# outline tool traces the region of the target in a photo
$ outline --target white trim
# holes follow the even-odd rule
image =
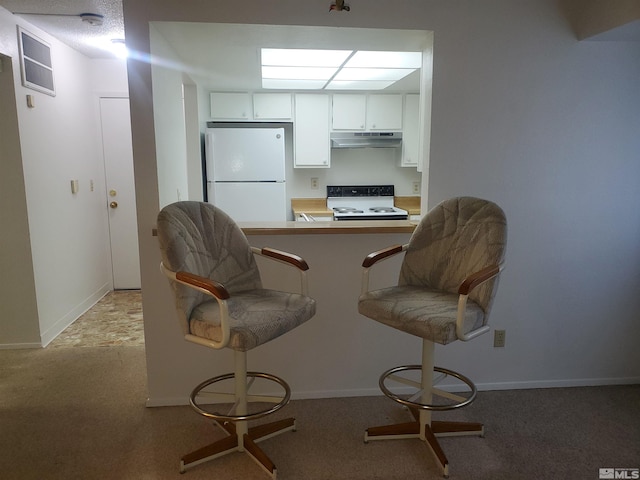
[[[189,393],[184,396],[180,397],[171,397],[159,398],[155,399],[147,398],[146,407],[157,407],[178,406],[189,405]]]
[[[80,316],[88,311],[92,307],[111,290],[111,282],[105,284],[79,304],[74,307],[71,311],[58,320],[46,331],[41,333],[41,346],[45,347],[69,326],[75,322]]]
[[[559,380],[549,380],[476,384],[478,391],[519,390],[550,388],[566,388],[579,387],[625,385],[640,384],[640,377],[619,377],[614,378],[571,379]],[[382,396],[381,391],[377,388],[368,388],[364,389],[336,390],[292,392],[291,399],[296,400],[376,396]],[[189,405],[188,394],[183,397],[147,398],[146,407],[155,407],[185,405]],[[446,385],[438,387],[444,390],[453,391],[458,389]]]
[[[0,350],[25,349],[38,349],[43,347],[40,343],[14,343],[12,344],[0,344]]]
[[[572,379],[545,380],[514,382],[504,382],[476,384],[477,389],[480,391],[505,390],[535,389],[544,388],[563,388],[580,387],[599,386],[622,385],[640,384],[640,377],[615,377],[611,378],[594,378]]]

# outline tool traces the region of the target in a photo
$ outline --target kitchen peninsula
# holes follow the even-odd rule
[[[343,221],[337,222],[331,221],[309,222],[298,222],[294,221],[278,222],[239,222],[238,224],[242,230],[246,235],[281,235],[350,234],[348,235],[361,234],[412,233],[418,222],[407,220],[355,220],[353,221]]]
[[[252,352],[252,365],[268,365],[270,370],[286,379],[292,389],[292,397],[297,399],[342,396],[379,395],[378,376],[394,362],[415,363],[419,358],[419,344],[401,333],[372,322],[359,314],[357,308],[362,282],[362,262],[369,253],[393,245],[408,243],[417,222],[405,220],[357,220],[353,221],[283,222],[239,222],[240,226],[246,235],[250,245],[260,248],[269,247],[301,256],[310,265],[307,272],[308,292],[318,303],[315,317],[289,334],[281,337]],[[289,291],[299,291],[300,280],[296,271],[279,262],[272,262],[257,255],[256,259],[264,287]],[[382,288],[397,284],[400,267],[404,255],[397,255],[377,264],[370,272],[370,285],[374,288]],[[216,364],[214,371],[209,364],[207,374],[221,374],[233,366]],[[387,357],[394,352],[393,359]]]

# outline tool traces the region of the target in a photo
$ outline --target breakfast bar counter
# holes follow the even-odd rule
[[[297,222],[296,221],[276,222],[239,222],[238,224],[242,230],[246,235],[299,235],[332,234],[374,234],[397,233],[412,233],[417,225],[418,221],[400,220],[347,220],[341,221]]]

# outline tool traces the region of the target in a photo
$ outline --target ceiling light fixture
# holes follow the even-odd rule
[[[125,43],[125,39],[111,39],[111,46],[110,50],[119,58],[127,58],[129,53]]]
[[[382,90],[422,67],[422,52],[355,51],[347,50],[270,49],[261,49],[262,87],[270,89],[331,90]]]
[[[345,4],[344,0],[336,0],[335,3],[331,4],[330,7],[330,11],[350,11],[350,6]]]
[[[103,24],[104,16],[99,14],[89,13],[83,13],[79,15],[79,16],[83,22],[87,23],[92,26],[100,26]]]
[[[73,14],[62,14],[46,13],[24,12],[11,12],[12,14],[19,15],[44,16],[72,17],[79,17],[83,22],[87,23],[92,26],[101,26],[104,20],[104,16],[100,14],[91,13]]]

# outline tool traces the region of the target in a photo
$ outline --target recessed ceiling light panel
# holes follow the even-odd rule
[[[326,83],[324,80],[308,80],[286,79],[262,79],[262,88],[267,89],[303,90],[321,90]]]
[[[349,60],[344,67],[373,68],[421,68],[422,60],[422,52],[399,52],[377,51],[357,51]]]
[[[336,80],[383,80],[398,81],[416,70],[417,69],[366,68],[342,68],[334,78]]]
[[[273,66],[266,66],[262,65],[262,79],[290,79],[313,80],[329,80],[336,72],[336,67],[295,67]]]
[[[275,49],[263,48],[261,51],[261,64],[265,66],[288,66],[321,67],[340,67],[353,51],[350,50],[326,50],[304,49]]]
[[[262,83],[263,88],[276,89],[307,90],[311,89],[350,90],[377,90],[386,88],[420,68],[422,61],[422,52],[355,51],[345,50],[283,49],[262,48],[261,53]]]
[[[338,81],[334,80],[329,83],[325,88],[327,90],[360,90],[364,91],[375,90],[381,90],[386,88],[392,85],[395,81],[385,81],[381,80],[377,81]]]

